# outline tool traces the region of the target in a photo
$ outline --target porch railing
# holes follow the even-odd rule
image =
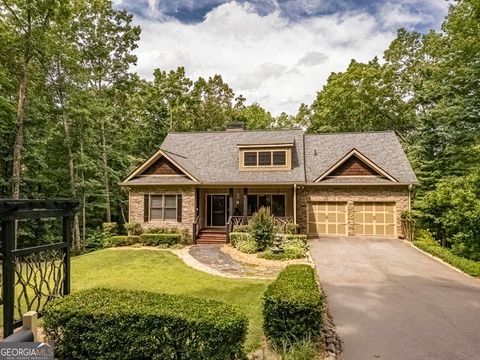
[[[196,240],[200,231],[201,228],[200,223],[200,215],[197,215],[195,219],[195,223],[193,225],[193,232],[192,230],[193,238],[193,244],[196,244]]]
[[[226,226],[227,240],[230,233],[231,232],[232,232],[235,225],[247,225],[252,217],[250,216],[244,217],[246,216],[230,216],[228,219]],[[293,217],[274,217],[275,225],[275,226],[284,227],[289,224],[293,224]]]

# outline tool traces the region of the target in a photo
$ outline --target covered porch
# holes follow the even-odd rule
[[[269,207],[278,225],[289,223],[295,223],[296,214],[295,193],[295,189],[293,185],[288,186],[258,186],[242,187],[212,186],[200,187],[196,189],[196,205],[195,238],[201,241],[203,237],[227,241],[228,239],[228,233],[232,231],[234,225],[247,224],[253,214],[262,207]]]

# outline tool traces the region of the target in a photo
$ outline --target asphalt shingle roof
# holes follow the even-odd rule
[[[275,131],[244,131],[189,133],[172,133],[167,135],[161,147],[176,162],[201,182],[212,183],[288,183],[301,182],[305,181],[303,151],[303,130],[277,130]],[[294,144],[292,152],[293,169],[289,171],[239,171],[239,152],[238,145],[253,144],[271,144],[293,142]]]
[[[417,179],[394,131],[362,133],[344,133],[311,135],[299,130],[241,131],[183,133],[169,133],[160,147],[164,152],[201,183],[215,184],[220,183],[240,184],[245,183],[312,183],[352,150],[355,149],[401,183],[416,183]],[[293,142],[292,153],[293,170],[289,171],[239,171],[239,145],[284,144]],[[196,183],[185,177],[163,176],[133,178],[128,184],[163,184]],[[337,182],[338,184],[359,183],[359,179],[348,180],[339,178],[327,178],[321,181],[328,185]],[[386,179],[376,178],[361,180],[367,183],[387,184],[392,182]]]
[[[383,132],[355,133],[320,134],[314,135],[305,135],[305,146],[306,178],[307,182],[313,182],[353,149],[357,150],[398,181],[404,183],[415,183],[417,180],[409,162],[397,137],[393,131],[387,131]]]

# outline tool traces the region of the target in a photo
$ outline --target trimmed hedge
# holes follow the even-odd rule
[[[140,291],[117,290],[100,288],[80,292],[51,302],[44,309],[43,325],[47,339],[55,342],[56,358],[72,360],[80,359],[123,360],[172,359],[209,359],[213,360],[236,359],[246,359],[244,348],[248,321],[245,315],[238,309],[223,303],[184,296],[163,294]]]
[[[150,246],[170,246],[182,243],[182,235],[173,233],[148,233],[140,235],[140,241],[143,245]]]
[[[280,273],[276,280],[269,285],[264,295],[263,306],[264,332],[268,339],[275,345],[290,344],[305,340],[313,340],[320,336],[322,325],[322,313],[324,306],[325,299],[316,281],[314,270],[310,265],[289,265]]]
[[[414,241],[413,244],[422,250],[442,259],[444,261],[470,275],[476,277],[480,277],[480,262],[464,258],[460,256],[453,254],[450,249],[442,247],[434,242],[428,241]]]
[[[124,236],[113,236],[108,239],[108,245],[111,246],[115,247],[120,246],[129,246],[137,244],[141,243],[140,242],[140,237],[138,236],[126,236],[122,235]]]
[[[192,237],[190,233],[189,233],[187,229],[175,227],[173,226],[162,226],[158,227],[149,227],[145,232],[149,234],[177,234],[181,236],[181,241],[176,243],[191,244],[192,242]]]

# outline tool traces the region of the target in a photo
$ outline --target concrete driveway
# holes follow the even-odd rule
[[[312,256],[327,297],[327,302],[339,335],[343,342],[343,358],[347,360],[382,359],[389,360],[469,360],[480,359],[480,280],[468,277],[414,249],[406,241],[388,239],[354,238],[322,238],[310,242]]]

